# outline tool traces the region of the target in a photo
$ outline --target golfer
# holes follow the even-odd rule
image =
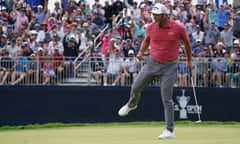
[[[131,88],[130,97],[129,101],[118,112],[119,116],[126,116],[131,111],[137,108],[137,105],[140,100],[141,92],[143,92],[150,82],[156,78],[156,76],[159,76],[160,80],[161,96],[164,108],[164,112],[166,127],[163,132],[163,133],[158,136],[158,138],[174,138],[174,116],[173,101],[172,96],[174,83],[176,79],[178,66],[177,62],[179,51],[179,47],[181,40],[185,47],[185,54],[187,58],[187,66],[190,71],[192,67],[191,56],[192,53],[190,43],[184,26],[175,21],[171,20],[169,17],[167,8],[163,5],[157,2],[152,8],[152,14],[155,21],[149,25],[146,29],[146,35],[137,56],[139,60],[143,60],[143,54],[146,49],[150,48],[150,55],[147,60],[145,64],[138,75]]]

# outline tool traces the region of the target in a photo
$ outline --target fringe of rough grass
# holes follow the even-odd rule
[[[164,122],[160,121],[148,121],[146,122],[114,122],[96,123],[60,123],[58,122],[54,123],[36,124],[21,125],[15,126],[8,126],[10,125],[2,126],[1,125],[0,130],[14,130],[33,129],[52,128],[74,127],[95,127],[100,126],[98,127],[107,126],[144,126],[148,127],[153,126],[159,126],[164,125]],[[223,126],[235,126],[240,128],[240,122],[230,121],[225,122],[215,121],[204,121],[200,123],[196,123],[193,121],[176,121],[175,124],[177,126],[182,126],[180,125],[187,126],[209,126],[213,125],[216,126],[216,125]]]

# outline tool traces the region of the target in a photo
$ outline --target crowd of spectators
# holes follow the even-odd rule
[[[106,1],[102,4],[97,0],[91,5],[85,0],[59,0],[54,3],[53,10],[49,11],[48,0],[40,0],[37,5],[27,0],[6,0],[1,2],[0,11],[0,52],[1,56],[0,77],[0,85],[7,84],[16,85],[23,81],[25,84],[36,83],[49,84],[52,78],[65,77],[71,77],[75,73],[74,68],[76,65],[76,57],[81,53],[84,55],[78,61],[80,61],[89,54],[92,56],[91,60],[91,70],[89,74],[89,79],[94,78],[99,85],[102,77],[103,85],[125,85],[127,81],[133,82],[140,68],[139,64],[135,58],[137,54],[145,35],[145,29],[153,20],[150,12],[152,8],[153,1],[145,0],[138,2],[131,0],[126,0],[122,1],[118,0]],[[213,3],[203,0],[198,5],[193,5],[190,0],[174,0],[172,4],[170,0],[155,0],[164,4],[169,8],[169,18],[177,21],[185,26],[190,38],[193,54],[193,60],[196,64],[194,68],[196,83],[206,87],[213,85],[219,87],[234,87],[239,86],[240,74],[240,65],[239,61],[240,55],[240,8],[227,3],[218,6]],[[189,73],[185,66],[184,48],[180,41],[180,54],[179,61],[178,86],[188,86]],[[41,75],[40,79],[31,78],[37,75]],[[39,66],[35,61],[40,59]],[[144,54],[148,57],[148,51]],[[7,63],[3,61],[11,61],[11,63]],[[100,55],[100,58],[93,58]],[[99,47],[95,46],[100,43]],[[10,83],[8,80],[10,76]]]

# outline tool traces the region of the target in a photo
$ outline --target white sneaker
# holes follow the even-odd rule
[[[168,139],[175,138],[176,137],[173,132],[169,131],[170,130],[165,129],[162,134],[157,137],[160,139],[165,139],[170,138]]]
[[[129,112],[136,109],[137,107],[137,105],[133,107],[132,108],[127,105],[129,104],[127,104],[122,107],[121,108],[118,112],[118,115],[124,117],[122,116],[127,116]]]

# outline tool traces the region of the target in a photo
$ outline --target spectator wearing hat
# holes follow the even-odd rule
[[[214,58],[211,67],[212,65],[212,72],[213,70],[211,80],[213,81],[213,85],[215,85],[221,88],[222,86],[223,88],[223,79],[226,74],[228,69],[228,65],[226,59],[223,57],[224,55],[225,50],[221,50],[223,51],[216,51],[215,55],[217,56]]]
[[[238,39],[236,39],[235,41],[234,39],[233,46],[233,50],[231,52],[231,57],[232,59],[236,59],[237,57],[237,52],[240,51],[240,43]]]
[[[22,42],[21,48],[22,54],[22,55],[27,57],[31,55],[34,51],[30,48],[30,43],[26,41]]]
[[[95,13],[99,15],[99,17],[103,20],[101,21],[105,21],[106,20],[105,15],[105,11],[100,3],[95,6],[97,7],[93,7],[93,11],[92,9],[93,13]]]
[[[133,81],[135,81],[136,78],[138,73],[139,67],[139,65],[136,59],[134,50],[130,49],[128,51],[128,55],[125,60],[122,67],[123,67],[123,71],[121,75],[121,86],[125,86],[126,81],[127,83],[127,85],[131,85]]]
[[[227,51],[231,51],[233,43],[233,30],[230,24],[228,23],[226,23],[225,22],[223,31],[221,31],[220,36],[220,38],[224,44]]]
[[[63,40],[64,53],[63,53],[66,58],[72,60],[76,57],[78,56],[79,48],[79,43],[77,43],[75,35],[70,35],[69,38],[68,42],[66,39],[67,36],[66,34]]]
[[[43,65],[45,60],[46,60],[46,56],[47,54],[45,49],[42,48],[44,47],[39,46],[36,53],[35,52],[36,55],[39,59],[39,68],[41,71],[39,72],[42,72]]]
[[[141,19],[137,21],[135,20],[133,21],[134,31],[133,40],[136,40],[139,35],[145,35],[146,31],[145,33],[145,28],[144,27],[145,23],[143,19]]]
[[[59,36],[61,40],[63,40],[64,34],[64,28],[63,21],[61,20],[57,20],[56,23],[56,27],[57,33]]]
[[[30,30],[30,35],[29,44],[30,48],[33,52],[36,51],[37,51],[38,42],[37,41],[37,35],[38,35],[37,31],[33,30],[31,32]]]
[[[205,43],[206,45],[210,45],[214,46],[217,42],[220,36],[220,33],[217,27],[215,22],[211,22],[211,26],[207,29],[206,34]]]
[[[121,77],[122,69],[123,58],[121,56],[121,47],[117,45],[113,39],[110,42],[109,53],[105,56],[109,56],[108,64],[106,70],[106,75],[105,73],[103,78],[104,82],[104,86],[107,86],[109,82],[113,84],[110,84],[113,86],[118,85]]]
[[[9,53],[10,56],[14,58],[17,56],[17,52],[22,49],[20,48],[22,47],[18,47],[16,44],[16,39],[11,39],[10,43],[7,47],[7,49]]]
[[[223,42],[219,41],[215,46],[214,50],[213,48],[214,56],[215,58],[217,55],[221,55],[222,56],[224,52],[225,50],[226,52],[225,46]]]
[[[38,5],[37,8],[37,12],[35,13],[34,14],[36,18],[36,22],[39,24],[43,23],[44,19],[45,20],[47,12],[46,10],[46,6]]]
[[[5,6],[1,6],[0,12],[1,10],[1,16],[2,18],[7,20],[10,24],[11,24],[15,23],[12,21],[14,21],[12,16],[11,16],[9,12],[10,12],[12,11],[8,11],[8,10]]]
[[[0,41],[0,51],[2,47],[3,49],[6,45],[7,46],[8,41],[8,37],[4,32],[1,36]]]
[[[79,50],[79,43],[77,43],[76,38],[76,36],[72,34],[72,35],[69,36],[69,40],[66,40],[66,39],[68,35],[68,33],[66,33],[63,39],[63,46],[64,50],[63,54],[65,58],[65,64],[64,64],[66,69],[66,73],[70,74],[69,75],[69,76],[73,76],[71,75],[74,74],[75,70],[75,65],[74,61],[77,56],[78,56]]]
[[[202,42],[204,37],[204,33],[205,32],[201,31],[200,25],[196,25],[196,31],[192,33],[193,39],[198,40],[196,39],[200,39],[201,43]]]
[[[42,40],[45,46],[43,47],[46,48],[47,48],[49,42],[52,41],[52,38],[50,33],[49,32],[45,32],[45,35],[43,40]]]
[[[28,18],[25,13],[26,11],[27,10],[23,7],[21,7],[21,8],[17,10],[17,9],[14,10],[15,16],[16,14],[15,28],[19,30],[23,30],[27,28],[29,22]]]
[[[194,46],[192,53],[193,51],[192,55],[195,57],[199,57],[204,54],[204,48],[201,43],[201,40],[200,39],[196,39],[196,43],[195,48]]]
[[[181,23],[186,23],[188,20],[188,13],[185,9],[185,8],[184,4],[180,4],[179,6],[178,19]]]
[[[101,13],[99,12],[94,12],[93,14],[93,18],[92,23],[96,24],[99,28],[102,28],[104,25],[104,21],[101,16]]]
[[[230,13],[228,9],[225,9],[224,5],[220,5],[220,7],[217,11],[218,21],[218,25],[217,23],[218,27],[219,31],[225,30],[224,29],[224,27],[226,26],[224,26],[227,21],[227,18]]]
[[[125,40],[127,41],[123,41],[125,42],[123,46],[124,57],[128,57],[129,55],[128,54],[129,50],[131,50],[135,53],[132,54],[136,55],[136,50],[133,44],[133,41],[130,39]]]
[[[58,52],[61,54],[63,54],[64,50],[62,41],[57,33],[53,33],[53,37],[52,41],[49,42],[48,49],[48,54],[52,54],[56,51],[54,50],[57,46],[58,49]]]
[[[210,6],[207,10],[205,14],[206,14],[205,21],[207,24],[206,28],[207,27],[211,27],[212,23],[217,24],[218,22],[217,9],[215,4],[214,3],[210,3]]]
[[[7,33],[6,34],[10,32],[11,32],[12,27],[10,30],[10,28],[11,25],[9,25],[9,22],[7,18],[5,16],[2,21],[2,29],[3,33]]]
[[[91,59],[90,64],[91,68],[90,73],[88,77],[88,81],[90,82],[91,78],[94,78],[96,80],[96,84],[99,85],[100,85],[100,77],[103,73],[103,72],[105,69],[103,62],[101,58],[101,57],[98,56],[98,51],[94,51],[93,50]]]
[[[37,80],[38,63],[37,55],[34,53],[33,53],[29,56],[28,69],[27,67],[26,78],[26,84],[36,84]]]
[[[37,23],[33,26],[35,27],[31,30],[35,30],[37,33],[37,39],[36,37],[37,42],[38,42],[44,39],[45,35],[45,33],[42,28],[40,24]]]
[[[143,3],[140,5],[141,16],[140,17],[141,20],[145,21],[150,17],[149,8],[147,4]]]

